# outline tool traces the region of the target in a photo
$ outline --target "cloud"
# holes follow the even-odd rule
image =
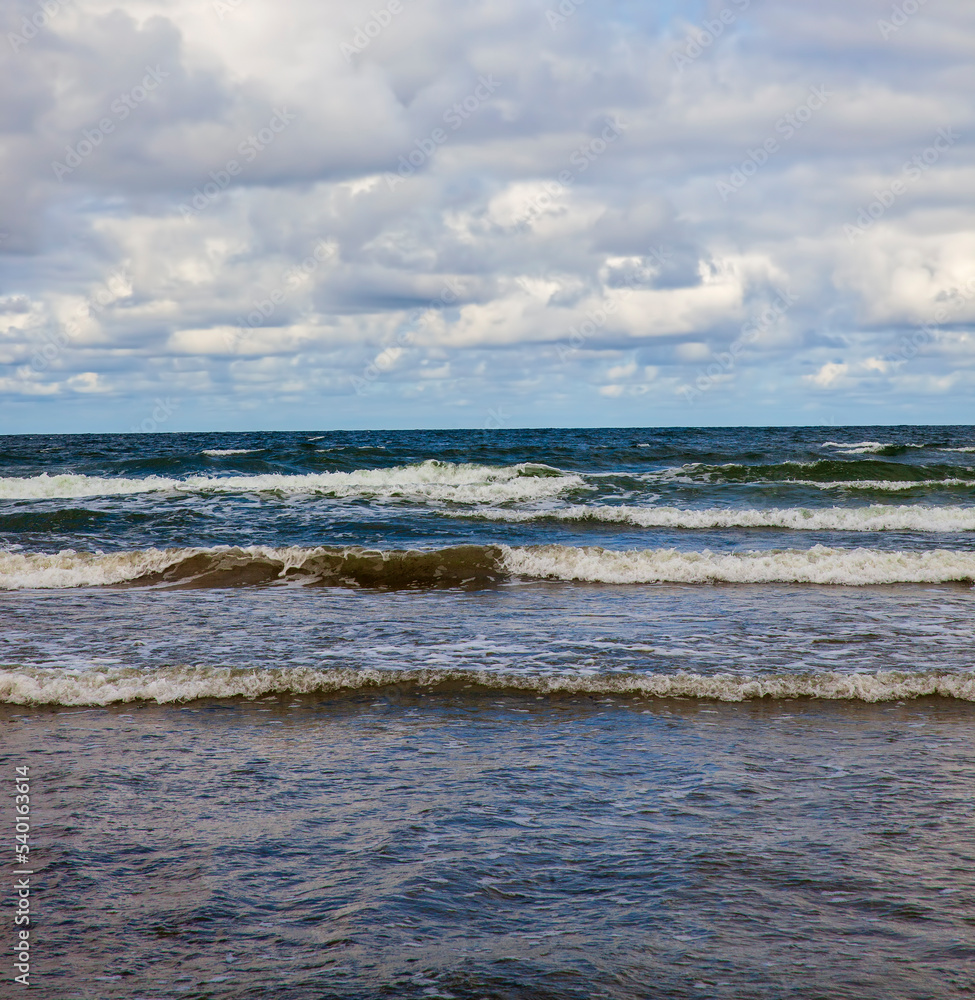
[[[368,10],[334,0],[294,0],[285,14],[267,0],[52,1],[57,11],[38,19],[34,2],[14,0],[0,10],[0,87],[0,366],[0,391],[13,404],[11,429],[82,427],[124,430],[144,417],[157,397],[181,400],[164,427],[252,425],[260,398],[265,419],[286,427],[310,414],[336,424],[376,426],[445,421],[495,427],[500,406],[514,423],[815,422],[842,404],[840,419],[971,419],[975,266],[973,115],[975,10],[964,0],[925,5],[890,32],[877,22],[890,14],[867,0],[735,4],[736,15],[705,45],[699,5],[582,5],[553,26],[547,2],[408,0]],[[752,338],[742,328],[786,292],[797,301]],[[929,163],[924,155],[943,128],[956,137]],[[712,387],[690,405],[679,389],[702,378]],[[735,364],[707,370],[735,344]],[[678,67],[673,55],[700,51]]]

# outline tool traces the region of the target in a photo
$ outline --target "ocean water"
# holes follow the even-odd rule
[[[31,767],[32,992],[58,1000],[193,997],[261,998],[919,998],[972,996],[975,982],[975,427],[833,427],[33,436],[0,438],[0,718],[4,769]]]

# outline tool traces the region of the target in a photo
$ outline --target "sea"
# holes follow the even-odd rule
[[[63,1000],[198,998],[530,1000],[835,1000],[921,1000],[975,996],[975,426],[825,427],[30,435],[0,437],[0,768],[5,780],[5,993]],[[30,988],[14,982],[14,870],[30,865]],[[29,853],[14,854],[14,784],[30,776]]]

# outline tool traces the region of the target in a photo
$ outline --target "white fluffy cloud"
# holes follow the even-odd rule
[[[974,8],[965,0],[883,6],[869,0],[641,4],[529,0],[395,0],[370,7],[336,0],[126,0],[12,0],[0,9],[0,386],[8,429],[127,429],[165,404],[168,430],[185,427],[715,423],[928,420],[972,422],[975,305]]]

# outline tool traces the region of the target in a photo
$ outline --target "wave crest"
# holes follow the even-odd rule
[[[397,498],[462,503],[492,503],[545,499],[585,485],[583,477],[535,463],[501,467],[428,461],[414,465],[343,472],[217,476],[193,476],[182,479],[153,476],[137,479],[66,474],[0,478],[0,500],[59,499],[161,492],[194,493],[242,493],[319,494],[343,499],[366,498]]]
[[[616,551],[593,547],[544,546],[506,549],[504,562],[511,573],[532,578],[615,584],[688,583],[770,584],[774,583],[861,586],[878,584],[972,582],[975,578],[975,553],[944,550],[910,551],[881,551],[863,548],[839,549],[818,545],[806,550],[753,551],[738,553],[691,552],[669,549]]]
[[[168,703],[207,699],[252,698],[271,695],[349,695],[393,693],[399,699],[418,691],[469,695],[479,691],[554,696],[593,695],[650,698],[684,698],[739,702],[764,699],[810,699],[882,702],[933,696],[975,702],[975,672],[943,670],[917,672],[885,671],[852,674],[836,672],[756,675],[679,673],[669,674],[570,674],[525,675],[476,670],[424,669],[403,671],[314,668],[246,668],[183,666],[146,670],[120,667],[103,670],[66,671],[62,669],[17,666],[0,668],[0,704],[90,706],[141,701]]]
[[[681,473],[703,482],[714,483],[805,485],[823,488],[908,489],[915,487],[964,486],[975,489],[975,468],[942,464],[917,465],[864,458],[856,459],[826,458],[810,462],[793,461],[770,464],[739,464],[709,465],[693,463],[671,471]]]
[[[920,505],[877,505],[862,507],[737,509],[733,508],[686,509],[664,506],[598,505],[574,505],[568,507],[529,511],[491,508],[462,513],[455,516],[514,522],[524,522],[540,520],[587,521],[628,524],[640,527],[690,529],[738,528],[776,528],[807,531],[845,531],[868,532],[902,531],[919,532],[952,532],[975,531],[975,507],[931,507]]]
[[[483,587],[493,585],[507,576],[501,561],[502,549],[488,546],[459,546],[429,551],[411,550],[382,551],[359,548],[319,548],[249,546],[188,549],[152,549],[106,554],[79,553],[69,550],[54,554],[0,553],[0,589],[55,589],[129,584],[209,588],[236,587],[275,583],[291,583],[399,589],[430,587]]]
[[[670,549],[616,550],[558,545],[520,547],[469,545],[430,550],[372,550],[355,547],[275,548],[261,546],[188,549],[153,549],[115,553],[80,553],[68,550],[55,554],[12,552],[0,553],[0,589],[52,589],[122,585],[219,588],[281,583],[308,586],[345,586],[390,589],[445,587],[478,588],[494,586],[510,578],[614,584],[805,584],[862,586],[866,585],[968,582],[975,580],[975,552],[943,550],[895,551],[831,548],[819,545],[803,549],[719,553]]]

